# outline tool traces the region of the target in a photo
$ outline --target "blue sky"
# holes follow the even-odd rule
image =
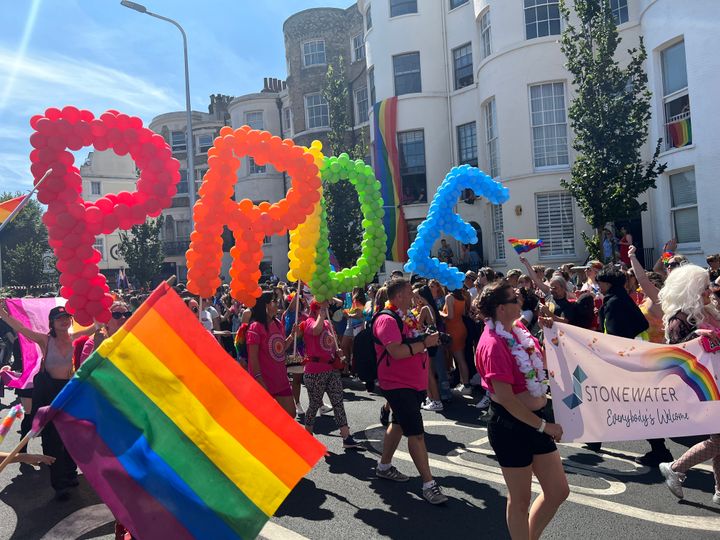
[[[73,105],[93,111],[96,116],[109,108],[142,117],[146,124],[156,115],[173,110],[184,110],[184,85],[181,35],[172,25],[121,6],[119,0],[22,0],[3,3],[0,25],[0,192],[30,189],[31,185],[29,166],[29,118],[52,106]],[[349,7],[353,0],[220,0],[213,2],[182,0],[147,0],[144,4],[149,10],[177,20],[185,29],[188,36],[192,107],[206,112],[211,93],[238,95],[260,91],[264,77],[286,78],[286,70],[282,23],[292,14],[310,7]]]

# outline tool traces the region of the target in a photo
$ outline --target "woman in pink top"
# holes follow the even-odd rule
[[[286,351],[291,342],[291,338],[286,338],[282,323],[276,317],[278,310],[277,301],[272,291],[264,291],[251,309],[250,325],[247,330],[248,370],[256,379],[276,400],[291,416],[295,417],[295,404],[288,378],[285,360]]]
[[[340,430],[344,448],[355,448],[359,446],[350,433],[343,402],[343,390],[340,373],[342,366],[335,365],[335,359],[338,348],[331,324],[326,318],[328,305],[327,301],[320,303],[313,301],[310,306],[310,316],[298,326],[298,331],[302,332],[306,355],[304,371],[304,380],[309,396],[309,403],[305,416],[305,429],[312,434],[314,422],[318,410],[322,405],[323,395],[327,393],[333,408],[336,423]]]
[[[482,378],[482,383],[491,395],[491,415],[488,425],[488,437],[499,463],[508,488],[508,497],[506,517],[509,531],[513,539],[538,538],[569,494],[567,481],[555,443],[561,439],[563,431],[561,426],[547,421],[543,410],[547,402],[546,393],[548,384],[544,369],[542,353],[539,344],[518,321],[521,315],[519,299],[515,290],[504,281],[487,286],[482,290],[478,306],[485,319],[486,325],[476,351],[476,367]],[[531,506],[531,486],[533,473],[537,478],[543,490]],[[541,319],[544,325],[553,324],[547,319]]]

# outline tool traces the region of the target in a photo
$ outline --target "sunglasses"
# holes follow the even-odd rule
[[[119,320],[125,318],[129,318],[132,314],[132,312],[128,311],[126,312],[112,312],[112,318],[116,320]]]
[[[682,264],[683,263],[674,261],[667,264],[667,268],[677,268],[681,266]]]
[[[191,309],[193,313],[198,313],[199,309],[198,307],[192,307]]]

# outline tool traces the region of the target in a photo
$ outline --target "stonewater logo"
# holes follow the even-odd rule
[[[567,405],[567,407],[572,410],[583,403],[582,395],[582,384],[587,378],[587,376],[580,366],[578,365],[573,372],[572,376],[573,380],[573,393],[561,400]]]

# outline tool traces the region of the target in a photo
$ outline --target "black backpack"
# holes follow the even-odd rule
[[[382,310],[373,316],[369,324],[354,338],[353,347],[353,356],[358,377],[366,384],[368,390],[372,391],[377,377],[378,367],[383,358],[389,365],[389,355],[386,348],[378,359],[374,344],[383,345],[375,336],[373,332],[373,324],[380,315],[389,315],[395,320],[402,335],[403,327],[404,327],[402,319],[394,312],[389,310]]]

